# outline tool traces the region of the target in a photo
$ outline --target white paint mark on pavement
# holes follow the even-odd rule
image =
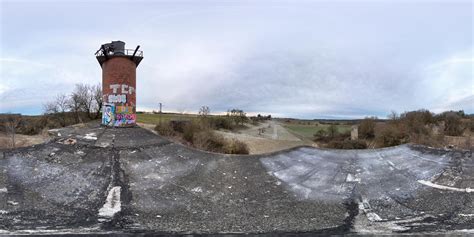
[[[422,180],[418,180],[418,182],[424,185],[429,186],[433,188],[444,190],[452,191],[463,192],[468,192],[466,193],[474,192],[474,189],[470,188],[458,188],[441,185],[433,183],[430,181]]]
[[[196,187],[192,189],[191,190],[191,191],[197,193],[201,193],[202,192],[202,188],[200,187]]]
[[[20,203],[13,201],[7,201],[8,204],[13,205],[17,205]]]
[[[84,139],[91,140],[97,140],[96,134],[94,133],[89,133],[85,135],[84,138]]]
[[[382,221],[383,220],[379,215],[374,212],[373,211],[368,200],[364,198],[362,198],[362,202],[358,202],[358,204],[359,210],[363,211],[365,214],[368,220],[372,222],[378,221]]]
[[[359,177],[355,177],[355,175],[353,175],[349,173],[348,173],[346,178],[346,182],[356,182],[360,183],[361,179]]]
[[[121,187],[119,186],[114,186],[109,192],[104,205],[100,210],[99,208],[99,216],[106,217],[113,217],[116,213],[121,211],[121,202],[120,198],[121,192]]]

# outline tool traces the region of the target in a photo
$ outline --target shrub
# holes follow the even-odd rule
[[[327,137],[328,135],[327,131],[325,129],[321,129],[319,130],[314,134],[313,135],[315,141],[320,141]]]
[[[249,150],[247,145],[244,143],[238,140],[234,139],[226,141],[226,143],[224,147],[224,152],[227,154],[249,154]]]
[[[418,134],[429,135],[430,129],[428,125],[434,124],[435,123],[435,119],[432,113],[427,110],[421,109],[422,110],[406,112],[400,115],[401,122],[405,124],[407,129],[408,129],[409,133],[416,134]]]
[[[167,136],[173,136],[175,133],[172,127],[169,123],[164,123],[156,125],[154,130],[158,132],[160,135]]]
[[[461,124],[461,120],[460,116],[454,113],[447,113],[445,119],[445,128],[444,130],[446,135],[453,136],[459,136],[462,134],[463,130]]]
[[[335,124],[331,124],[328,128],[327,126],[327,132],[329,136],[333,138],[334,137],[338,134],[337,126]]]
[[[217,129],[225,129],[230,130],[234,129],[233,122],[231,118],[229,117],[217,116],[219,117],[214,117],[210,118],[211,123],[214,128]]]
[[[408,136],[404,131],[404,129],[402,129],[398,126],[390,125],[385,125],[378,131],[376,133],[375,137],[379,147],[386,147],[399,145],[407,142]]]
[[[208,130],[206,131],[196,132],[193,136],[193,146],[200,149],[213,152],[231,154],[249,154],[248,146],[244,143],[235,139],[230,140],[223,137],[213,132],[213,131]]]
[[[197,133],[193,135],[193,146],[200,149],[208,151],[215,152],[223,153],[223,148],[225,144],[225,141],[223,137],[214,133],[213,131],[207,130],[209,131],[205,131],[197,132]]]
[[[343,149],[365,149],[367,148],[367,144],[362,140],[346,140],[348,139],[341,141],[331,141],[327,146],[328,148]]]
[[[195,124],[191,122],[192,123],[187,123],[184,125],[183,132],[183,139],[189,142],[193,143],[193,139],[196,132],[199,131],[198,126]]]
[[[361,138],[365,139],[370,138],[374,138],[375,136],[375,125],[376,127],[375,117],[369,117],[362,120],[359,126],[358,133]]]
[[[185,128],[188,124],[192,123],[191,121],[187,120],[171,120],[169,123],[169,124],[175,132],[183,133],[185,129]]]

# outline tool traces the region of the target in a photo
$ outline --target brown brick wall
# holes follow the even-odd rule
[[[110,86],[114,84],[131,86],[136,90],[136,66],[134,62],[129,59],[125,57],[114,57],[104,62],[102,66],[103,90],[104,102],[109,103],[108,99],[108,95],[114,94]],[[113,103],[117,105],[136,106],[136,91],[133,91],[133,93],[126,93],[126,103]],[[116,95],[122,94],[122,88],[117,88],[117,91]]]

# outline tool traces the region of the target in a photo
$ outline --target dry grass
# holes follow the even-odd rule
[[[29,146],[43,143],[47,141],[48,141],[49,137],[46,132],[42,134],[38,135],[26,135],[16,134],[15,137],[15,146],[16,148]],[[5,133],[1,132],[0,133],[0,149],[6,149],[13,148],[12,146],[11,137]]]
[[[154,130],[160,134],[180,143],[194,147],[202,150],[219,153],[230,154],[249,154],[249,150],[246,144],[237,140],[231,139],[227,139],[216,133],[210,128],[212,127],[209,120],[201,119],[195,119],[182,124],[184,126],[172,126],[171,121],[167,122],[163,122],[160,124],[156,125]]]

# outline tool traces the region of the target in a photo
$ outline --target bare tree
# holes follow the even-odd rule
[[[210,113],[210,108],[207,106],[202,106],[199,111],[199,115],[205,117],[207,117]]]
[[[78,101],[76,101],[79,105],[78,112],[86,112],[89,118],[93,118],[91,113],[93,109],[95,100],[94,93],[91,92],[94,90],[90,85],[80,83],[82,84],[76,84],[71,97],[76,97],[73,99]]]
[[[399,120],[399,116],[396,111],[392,110],[390,114],[386,117],[389,117],[387,118],[393,121],[397,120],[398,118]]]
[[[56,96],[55,100],[51,102],[47,102],[47,103],[43,105],[44,109],[44,113],[48,115],[49,114],[53,116],[57,119],[61,126],[66,126],[66,112],[68,111],[69,107],[69,101],[68,97],[64,94],[58,94],[60,95]]]
[[[81,100],[80,95],[76,94],[77,93],[72,93],[68,102],[68,108],[74,113],[75,121],[76,123],[81,122],[82,124],[82,120],[80,116],[81,108]]]
[[[97,120],[100,116],[101,109],[103,105],[103,100],[102,87],[100,83],[96,85],[91,87],[91,91],[94,99],[96,109],[96,113],[95,117]]]
[[[22,118],[20,114],[10,114],[6,116],[4,125],[7,133],[10,136],[11,140],[11,147],[14,148],[15,148],[16,144],[16,130],[17,128],[20,124],[22,120]]]

